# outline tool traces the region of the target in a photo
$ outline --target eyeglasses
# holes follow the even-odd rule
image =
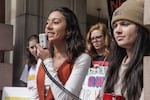
[[[96,39],[96,41],[100,41],[103,37],[103,35],[99,35],[101,36],[96,36],[91,38],[91,42],[94,42]]]

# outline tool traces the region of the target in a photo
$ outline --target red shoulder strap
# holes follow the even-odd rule
[[[37,78],[37,87],[39,98],[41,100],[45,100],[44,89],[44,82],[45,76],[45,72],[43,68],[42,63],[41,63],[38,71]],[[48,95],[46,98],[46,100],[54,100],[51,90],[49,88],[48,94],[50,94],[52,95]],[[48,96],[49,96],[49,97],[48,98]]]

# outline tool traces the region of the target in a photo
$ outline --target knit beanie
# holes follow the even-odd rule
[[[111,24],[113,27],[113,23],[118,20],[123,19],[128,20],[130,21],[138,24],[144,26],[143,19],[144,21],[143,17],[144,19],[143,15],[144,17],[144,0],[128,0],[126,1],[118,8],[114,11],[112,18]]]

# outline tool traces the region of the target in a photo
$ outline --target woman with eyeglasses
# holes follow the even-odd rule
[[[107,62],[105,62],[107,59],[109,54],[110,40],[110,36],[107,28],[105,24],[101,23],[98,23],[92,26],[87,34],[86,41],[86,49],[87,53],[91,56],[93,61],[101,61],[99,65],[103,66],[104,65],[106,64],[107,66]],[[92,65],[91,67],[98,67],[93,65]]]
[[[108,30],[105,24],[101,23],[98,23],[94,25],[89,29],[89,31],[86,36],[86,51],[91,57],[92,58],[91,67],[89,70],[82,88],[83,88],[81,94],[81,98],[84,100],[90,99],[91,100],[95,100],[95,99],[97,96],[102,85],[109,62],[108,61],[110,43],[110,38]],[[87,94],[89,90],[90,91],[92,92],[89,94]],[[93,97],[94,95],[94,99]],[[99,77],[100,76],[102,77]]]

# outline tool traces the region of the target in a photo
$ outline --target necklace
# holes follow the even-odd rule
[[[104,66],[107,58],[105,55],[102,65],[101,63],[101,66]]]
[[[122,63],[125,64],[127,64],[129,61],[130,60],[128,56],[126,55],[124,58]]]

